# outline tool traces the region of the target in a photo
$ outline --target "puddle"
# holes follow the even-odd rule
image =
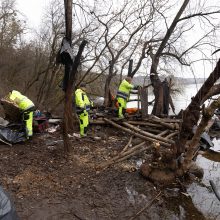
[[[214,147],[200,155],[198,156],[196,161],[199,166],[203,168],[204,172],[204,174],[203,178],[200,183],[194,183],[189,186],[188,190],[187,190],[190,195],[195,206],[196,206],[198,210],[202,212],[204,216],[208,219],[220,219],[220,202],[215,195],[210,185],[209,180],[212,180],[216,186],[217,189],[220,193],[220,140],[216,139],[213,139]]]
[[[204,171],[204,175],[202,181],[195,182],[188,186],[187,193],[183,193],[177,188],[171,188],[166,189],[166,210],[165,214],[164,219],[188,219],[203,220],[207,219],[212,220],[220,220],[220,202],[215,195],[210,185],[209,181],[212,180],[220,194],[220,139],[213,139],[214,147],[207,151],[203,151],[202,155],[198,155],[196,162]],[[149,202],[149,196],[143,192],[140,192],[141,189],[130,185],[127,185],[125,189],[129,203],[133,205]],[[141,160],[136,160],[136,167],[139,168],[143,161]]]
[[[137,191],[136,192],[132,186],[126,186],[125,188],[127,193],[129,202],[133,205],[137,204],[146,203],[148,201],[146,195],[142,194],[139,194]]]

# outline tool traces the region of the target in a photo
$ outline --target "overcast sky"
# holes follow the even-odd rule
[[[26,23],[27,21],[27,26],[31,29],[38,29],[46,7],[47,5],[48,7],[50,0],[18,0],[16,1],[17,5],[17,9],[27,18]],[[193,69],[195,70],[195,73],[198,78],[198,76],[204,78],[206,78],[211,73],[215,66],[215,62],[214,61],[213,65],[208,64],[208,65],[201,62],[195,64]],[[184,74],[178,74],[179,76],[184,77],[192,77],[192,73],[189,73],[189,75],[184,75],[187,73],[182,73]],[[211,56],[211,52],[213,52],[214,51],[210,51],[210,58]],[[182,72],[178,70],[177,70],[177,72]],[[31,36],[31,32],[30,35],[28,36]],[[212,0],[215,1],[217,0]],[[214,55],[213,58],[215,57]]]
[[[37,28],[40,24],[41,19],[43,14],[44,9],[45,9],[49,2],[49,0],[18,0],[16,1],[17,5],[17,9],[21,12],[23,13],[23,14],[27,19],[27,23],[30,28]]]

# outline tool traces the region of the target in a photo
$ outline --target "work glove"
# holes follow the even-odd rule
[[[89,113],[85,110],[83,111],[84,115],[85,116]]]
[[[90,103],[91,107],[94,107],[94,104],[91,100]]]

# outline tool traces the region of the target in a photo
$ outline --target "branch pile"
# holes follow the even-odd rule
[[[103,124],[110,125],[116,128],[121,131],[126,133],[131,137],[128,143],[120,153],[115,157],[101,164],[96,168],[103,169],[129,158],[132,156],[137,155],[147,150],[148,153],[152,152],[152,161],[166,161],[173,157],[172,147],[175,143],[174,139],[176,138],[179,133],[179,131],[181,120],[175,119],[165,119],[154,117],[139,121],[140,120],[119,120],[114,118],[110,119],[105,117],[103,117],[96,120],[91,121],[92,124]],[[142,140],[142,142],[129,148],[129,145],[131,145],[132,137],[136,137]]]

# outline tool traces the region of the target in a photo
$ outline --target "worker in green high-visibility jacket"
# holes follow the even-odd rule
[[[136,90],[140,87],[138,86],[136,86],[132,84],[131,85],[132,79],[131,77],[126,77],[121,83],[118,90],[117,94],[118,110],[118,117],[122,119],[124,118],[124,113],[126,109],[127,102],[129,99],[131,90]]]
[[[75,92],[75,96],[76,112],[78,115],[79,116],[80,132],[81,137],[87,136],[88,127],[89,123],[89,111],[91,107],[93,104],[89,99],[86,93],[86,84],[84,83],[83,82]]]
[[[33,102],[30,99],[23,95],[19,92],[15,90],[9,91],[8,98],[12,101],[18,106],[21,111],[22,115],[22,120],[25,124],[26,128],[26,134],[27,138],[33,136],[33,111],[35,110],[35,106]]]

